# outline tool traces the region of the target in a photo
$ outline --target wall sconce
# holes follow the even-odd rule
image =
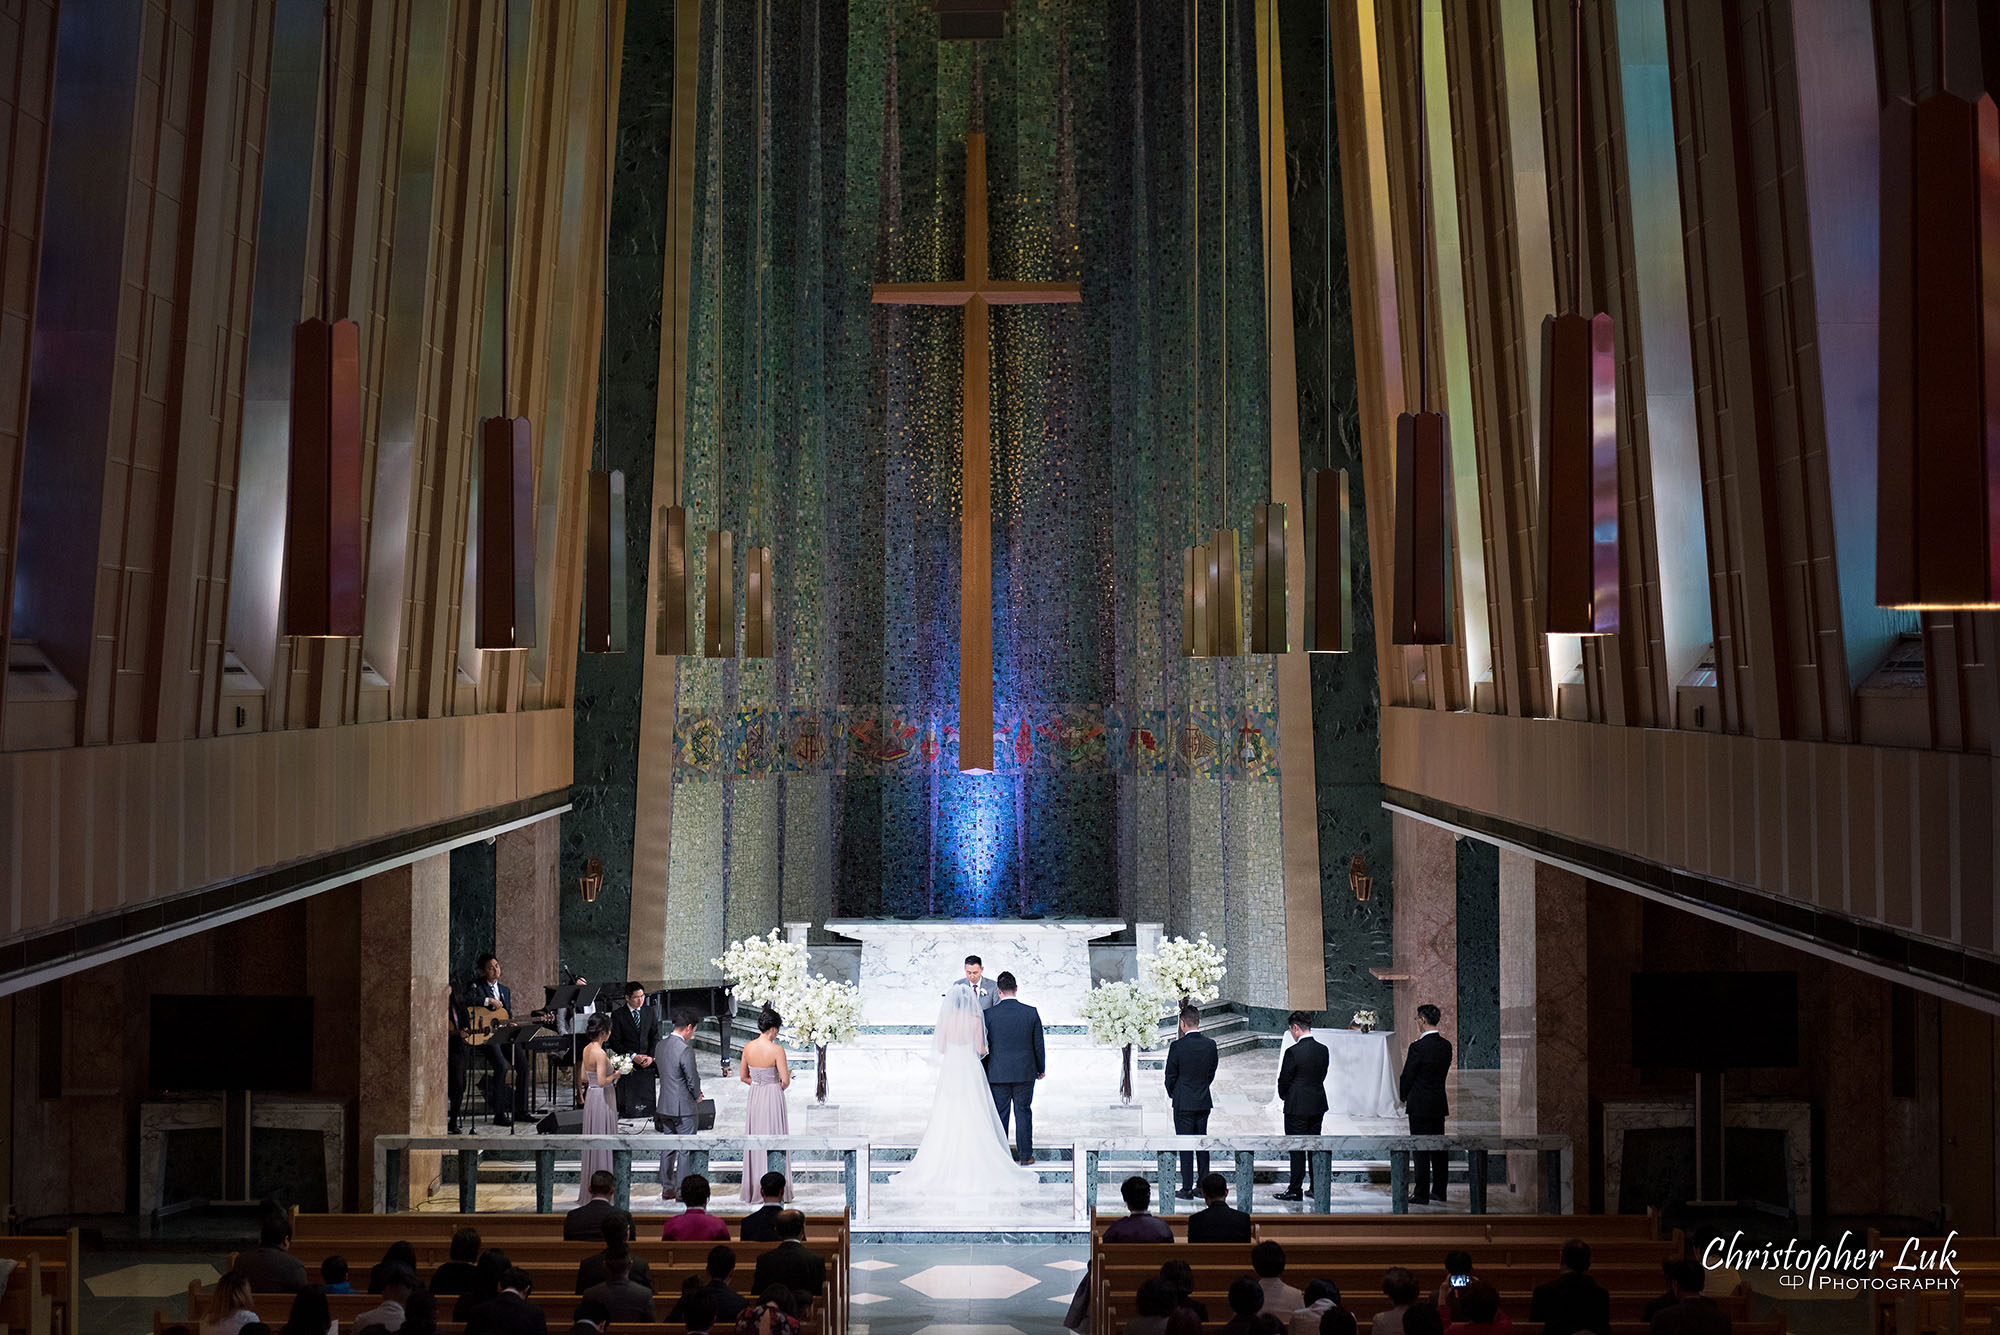
[[[579,876],[579,887],[586,904],[593,904],[601,891],[604,881],[604,871],[601,859],[591,858],[586,861],[583,873]]]
[[[1348,880],[1357,902],[1366,903],[1371,897],[1374,879],[1368,871],[1363,857],[1358,854],[1351,859]]]

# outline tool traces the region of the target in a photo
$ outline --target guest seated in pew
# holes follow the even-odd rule
[[[691,1276],[689,1282],[694,1288],[683,1292],[682,1298],[668,1314],[667,1321],[681,1321],[693,1326],[686,1306],[692,1291],[704,1293],[713,1309],[711,1321],[735,1322],[749,1301],[731,1288],[728,1282],[736,1267],[737,1259],[734,1250],[726,1245],[717,1245],[711,1249],[706,1260],[705,1275],[700,1281]]]
[[[1133,1175],[1121,1183],[1121,1193],[1129,1212],[1127,1216],[1110,1224],[1102,1237],[1105,1243],[1172,1243],[1176,1240],[1170,1226],[1150,1213],[1150,1185],[1144,1177]],[[1085,1270],[1062,1322],[1066,1329],[1080,1332],[1088,1328],[1091,1271]]]
[[[1125,1322],[1122,1328],[1123,1335],[1166,1335],[1167,1319],[1176,1309],[1176,1295],[1170,1285],[1157,1277],[1145,1281],[1138,1288],[1134,1304],[1137,1314]]]
[[[684,1177],[679,1184],[679,1194],[685,1208],[680,1214],[668,1218],[663,1227],[661,1238],[667,1241],[727,1241],[730,1236],[727,1222],[705,1210],[712,1190],[705,1176],[696,1174]]]
[[[421,1287],[412,1292],[404,1304],[405,1316],[400,1335],[437,1335],[437,1310],[434,1296]],[[354,1335],[366,1335],[357,1330]]]
[[[1183,1306],[1174,1309],[1168,1316],[1165,1328],[1165,1335],[1203,1335],[1204,1326],[1192,1308]]]
[[[627,1216],[613,1202],[615,1179],[609,1171],[596,1170],[587,1181],[588,1200],[565,1214],[563,1237],[565,1241],[591,1241],[601,1236],[603,1219],[614,1215],[628,1220],[627,1238],[635,1236]]]
[[[458,1296],[452,1308],[451,1319],[455,1322],[466,1322],[473,1310],[497,1297],[506,1275],[513,1268],[511,1260],[505,1251],[494,1247],[482,1253],[476,1265],[473,1283],[464,1294]]]
[[[603,1303],[587,1298],[578,1303],[575,1309],[573,1323],[568,1335],[602,1335],[610,1319],[609,1309]]]
[[[1459,1290],[1457,1318],[1446,1329],[1446,1335],[1503,1335],[1512,1329],[1511,1321],[1501,1309],[1499,1292],[1495,1286],[1481,1279],[1474,1278]]]
[[[406,1317],[406,1302],[412,1292],[418,1288],[418,1282],[413,1268],[395,1264],[381,1275],[382,1287],[376,1291],[381,1295],[382,1303],[356,1317],[353,1323],[357,1332],[371,1326],[379,1326],[393,1335],[403,1327]]]
[[[219,1277],[213,1290],[200,1326],[200,1335],[239,1335],[244,1327],[260,1321],[252,1306],[252,1291],[246,1278],[240,1271],[230,1270]]]
[[[767,1172],[759,1179],[759,1189],[762,1201],[760,1208],[744,1217],[740,1224],[738,1236],[744,1242],[776,1242],[775,1219],[785,1207],[786,1177],[781,1173]]]
[[[349,1268],[344,1256],[334,1255],[325,1258],[320,1264],[321,1286],[326,1294],[350,1294],[354,1292],[352,1284],[348,1279]]]
[[[1187,1233],[1189,1243],[1249,1243],[1252,1239],[1252,1220],[1248,1213],[1230,1207],[1227,1203],[1229,1183],[1221,1173],[1209,1173],[1200,1178],[1199,1189],[1207,1207],[1188,1216]]]
[[[652,1323],[657,1320],[653,1290],[630,1280],[631,1256],[613,1254],[606,1259],[607,1280],[587,1290],[583,1297],[603,1303],[614,1320]]]
[[[1355,1318],[1341,1306],[1341,1292],[1334,1282],[1326,1279],[1316,1279],[1309,1282],[1303,1291],[1304,1305],[1291,1317],[1289,1335],[1356,1335],[1358,1324]]]
[[[481,1248],[481,1237],[475,1228],[461,1227],[454,1232],[449,1247],[449,1259],[436,1268],[428,1287],[434,1295],[457,1297],[469,1291],[476,1279],[476,1264]]]
[[[399,1240],[390,1245],[379,1262],[370,1269],[368,1288],[370,1294],[384,1293],[387,1276],[393,1273],[407,1272],[413,1275],[417,1272],[417,1259],[414,1246],[410,1242]]]
[[[777,1220],[778,1246],[760,1256],[753,1273],[751,1292],[763,1298],[773,1286],[782,1286],[807,1304],[824,1291],[826,1279],[826,1262],[804,1246],[805,1219],[801,1212],[789,1209],[780,1213]]]
[[[548,1335],[546,1318],[542,1310],[531,1302],[532,1282],[528,1272],[513,1266],[503,1276],[497,1296],[474,1309],[466,1319],[464,1335]]]
[[[1425,1300],[1413,1304],[1404,1314],[1402,1329],[1405,1335],[1444,1335],[1446,1324],[1443,1312],[1431,1301]]]
[[[676,1309],[681,1315],[675,1319],[682,1321],[686,1327],[686,1335],[708,1335],[719,1318],[713,1301],[706,1289],[696,1289],[686,1295]]]
[[[281,1335],[337,1335],[337,1323],[332,1317],[325,1290],[319,1285],[307,1285],[300,1290],[294,1298],[286,1323],[281,1329]]]
[[[1174,1291],[1176,1310],[1184,1308],[1194,1312],[1199,1322],[1205,1324],[1209,1318],[1206,1306],[1193,1297],[1195,1282],[1192,1267],[1185,1261],[1176,1259],[1164,1262],[1160,1268],[1159,1279]]]
[[[1404,1267],[1398,1266],[1385,1271],[1380,1289],[1392,1305],[1389,1309],[1375,1314],[1371,1324],[1371,1335],[1405,1335],[1404,1320],[1407,1313],[1417,1303],[1421,1293],[1420,1287],[1413,1273]]]
[[[630,1256],[630,1273],[631,1280],[650,1289],[654,1286],[649,1264],[644,1258],[630,1255],[626,1227],[627,1221],[621,1214],[604,1218],[601,1235],[606,1247],[580,1264],[574,1292],[581,1294],[608,1278],[607,1264],[614,1255]]]
[[[1264,1303],[1264,1291],[1258,1280],[1244,1275],[1231,1283],[1227,1297],[1232,1316],[1224,1326],[1222,1335],[1252,1335],[1256,1319],[1262,1311]]]
[[[1283,1278],[1287,1263],[1286,1253],[1279,1243],[1267,1240],[1254,1245],[1250,1251],[1250,1260],[1264,1293],[1264,1302],[1262,1310],[1288,1325],[1293,1314],[1305,1305],[1301,1290],[1286,1283]]]
[[[799,1335],[801,1314],[810,1303],[810,1297],[796,1292],[783,1284],[775,1284],[761,1294],[756,1305],[746,1309],[737,1322],[738,1335]]]
[[[1683,1258],[1668,1262],[1665,1267],[1675,1301],[1651,1318],[1650,1335],[1731,1335],[1733,1323],[1727,1313],[1703,1292],[1705,1285],[1705,1270],[1697,1261]]]
[[[1455,1250],[1447,1253],[1444,1259],[1445,1278],[1437,1291],[1436,1302],[1448,1324],[1467,1321],[1463,1311],[1463,1296],[1472,1285],[1479,1282],[1470,1253],[1462,1250]],[[1501,1311],[1497,1318],[1501,1330],[1511,1330],[1511,1318]]]
[[[1587,1273],[1591,1262],[1591,1250],[1587,1242],[1572,1237],[1562,1245],[1560,1256],[1564,1272],[1560,1277],[1534,1288],[1528,1320],[1543,1322],[1543,1335],[1578,1335],[1582,1332],[1602,1333],[1608,1330],[1611,1322],[1610,1298],[1604,1288]]]
[[[254,1293],[295,1294],[306,1286],[308,1277],[303,1263],[290,1253],[292,1230],[290,1225],[281,1215],[267,1218],[260,1227],[259,1246],[239,1254],[234,1268],[244,1275]]]

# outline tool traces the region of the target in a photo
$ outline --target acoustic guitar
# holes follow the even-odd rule
[[[469,1024],[460,1031],[460,1035],[468,1045],[477,1047],[485,1044],[492,1038],[494,1030],[510,1022],[511,1018],[505,1007],[496,1005],[490,1008],[483,1004],[468,1007]]]

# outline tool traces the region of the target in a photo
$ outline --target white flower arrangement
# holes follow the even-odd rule
[[[1219,998],[1219,983],[1226,973],[1226,949],[1213,945],[1203,932],[1195,941],[1177,937],[1163,939],[1154,954],[1139,956],[1141,974],[1165,1006],[1176,1006],[1184,998],[1199,1005]]]
[[[606,1052],[606,1056],[612,1077],[616,1079],[621,1079],[632,1074],[635,1068],[635,1063],[632,1055]]]
[[[858,1034],[862,1018],[862,999],[855,984],[832,981],[817,975],[805,978],[797,985],[782,1008],[786,1030],[805,1045],[816,1046],[852,1041]]]
[[[1158,1046],[1161,996],[1144,984],[1121,981],[1098,984],[1088,993],[1080,1009],[1092,1041],[1101,1045],[1119,1047],[1134,1045],[1143,1048]]]
[[[805,982],[807,958],[806,946],[782,939],[778,929],[773,929],[766,937],[751,936],[730,945],[723,956],[710,961],[731,985],[740,1003],[750,1005],[771,1004],[784,1013],[790,1009],[792,999]]]
[[[1351,1024],[1364,1030],[1371,1030],[1379,1024],[1377,1013],[1371,1009],[1363,1009],[1354,1013]]]

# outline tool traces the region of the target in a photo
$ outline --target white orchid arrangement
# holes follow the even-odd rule
[[[773,929],[766,937],[751,936],[731,944],[723,956],[710,961],[731,985],[741,1003],[774,1005],[784,1014],[792,1008],[792,1000],[805,983],[807,956],[806,946],[782,939],[778,929]]]
[[[1143,1048],[1158,1046],[1161,996],[1148,985],[1126,981],[1099,983],[1087,994],[1079,1011],[1087,1023],[1090,1038],[1095,1044],[1117,1047],[1136,1045]]]
[[[1226,949],[1212,944],[1205,932],[1192,942],[1182,936],[1163,939],[1154,954],[1139,956],[1140,972],[1165,1006],[1176,1006],[1184,998],[1197,1004],[1215,1000],[1220,996],[1219,983],[1226,973]]]
[[[862,1018],[862,997],[853,983],[831,981],[816,974],[802,979],[787,998],[782,1010],[786,1028],[797,1040],[812,1046],[849,1042],[858,1035]]]
[[[1351,1024],[1364,1030],[1371,1030],[1379,1024],[1377,1013],[1371,1009],[1358,1010],[1353,1016]]]

